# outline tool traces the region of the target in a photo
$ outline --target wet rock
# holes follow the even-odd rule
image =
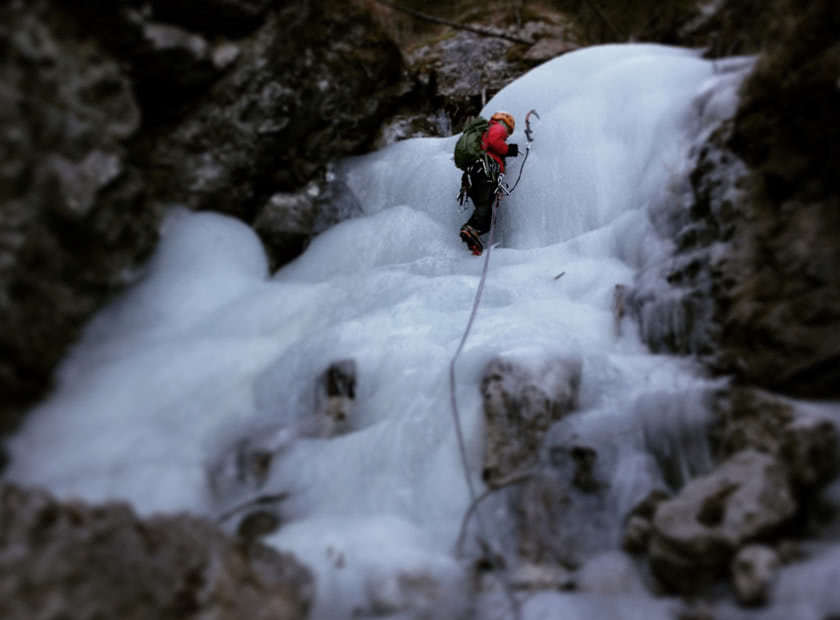
[[[78,502],[58,502],[45,493],[5,484],[0,487],[0,587],[0,616],[9,620],[70,617],[82,620],[98,618],[158,618],[162,620],[190,617],[277,619],[295,619],[307,616],[314,593],[312,575],[291,556],[259,545],[242,546],[222,533],[216,526],[200,518],[184,515],[139,519],[127,505],[116,503],[93,506]]]
[[[732,561],[731,569],[733,586],[737,597],[740,603],[746,605],[760,605],[767,602],[771,587],[776,577],[780,564],[779,556],[772,548],[762,545],[753,544],[740,549]]]
[[[683,592],[692,592],[720,576],[737,549],[744,544],[770,534],[788,521],[794,514],[797,508],[784,466],[770,456],[751,450],[746,450],[736,454],[711,473],[693,480],[684,486],[677,496],[659,504],[653,520],[654,529],[649,548],[651,567],[655,575],[669,588]]]
[[[494,359],[485,368],[481,386],[486,427],[487,439],[482,476],[486,484],[493,486],[500,483],[511,474],[524,470],[534,465],[544,436],[549,427],[576,407],[581,373],[580,359],[555,359],[534,368],[507,359]],[[592,457],[582,449],[578,455],[580,484],[586,485]]]

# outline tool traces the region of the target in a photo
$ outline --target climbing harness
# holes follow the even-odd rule
[[[462,525],[464,529],[471,514],[475,514],[481,538],[485,546],[489,547],[489,541],[480,513],[476,508],[479,502],[469,470],[467,459],[465,442],[459,416],[456,394],[455,368],[457,360],[463,349],[477,313],[484,287],[488,270],[490,254],[493,246],[493,242],[497,209],[502,195],[510,196],[518,184],[530,150],[530,144],[533,140],[533,132],[530,126],[530,116],[534,115],[540,118],[535,110],[530,110],[525,117],[526,128],[525,133],[527,140],[526,153],[521,166],[518,178],[511,189],[504,182],[504,173],[498,173],[496,195],[491,214],[491,223],[487,249],[478,288],[476,292],[472,309],[465,330],[450,364],[450,387],[451,405],[457,441],[463,469],[469,492],[471,508],[468,512]],[[508,583],[505,583],[506,590],[513,606],[517,618],[522,615]],[[460,553],[463,532],[459,537],[456,551]],[[489,173],[488,164],[484,161],[485,171]]]

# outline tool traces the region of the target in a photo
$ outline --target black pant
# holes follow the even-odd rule
[[[499,168],[495,161],[491,161],[487,166],[487,171],[481,162],[477,162],[468,172],[471,184],[468,194],[475,207],[472,215],[466,224],[472,227],[481,235],[487,233],[491,228],[492,211],[496,198],[496,193]]]

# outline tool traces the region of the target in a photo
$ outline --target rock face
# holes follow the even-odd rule
[[[229,538],[209,522],[190,516],[166,516],[141,520],[124,504],[89,506],[78,502],[60,503],[43,493],[3,484],[0,488],[0,571],[0,616],[9,620],[23,620],[72,617],[81,620],[99,618],[146,619],[216,618],[299,619],[307,616],[313,594],[312,576],[290,556],[259,545],[243,545]]]
[[[251,38],[241,43],[241,54],[232,71],[219,81],[175,130],[160,136],[150,155],[151,179],[159,194],[196,208],[218,210],[250,220],[264,200],[277,191],[294,191],[313,178],[328,161],[366,148],[388,110],[389,94],[395,94],[402,80],[400,52],[372,23],[366,13],[352,4],[324,1],[316,3],[293,1],[270,13],[264,25]]]
[[[655,512],[649,551],[651,566],[655,575],[670,588],[683,592],[692,592],[719,577],[736,552],[742,545],[772,533],[792,517],[797,508],[784,467],[770,456],[750,450],[738,453],[710,474],[690,481],[675,498],[660,502]]]
[[[840,6],[827,0],[810,4],[798,20],[786,24],[775,51],[764,55],[744,88],[730,146],[751,168],[751,197],[737,226],[735,250],[720,274],[724,289],[721,312],[722,335],[721,366],[756,384],[809,396],[838,396],[840,390],[840,275],[835,267],[840,259],[840,179],[836,173],[836,163],[840,158],[840,127],[833,120],[840,101],[836,80],[840,70],[840,52],[835,35],[840,24]]]
[[[0,132],[3,161],[0,171],[0,318],[2,322],[0,376],[0,434],[10,431],[24,407],[45,390],[52,370],[85,321],[107,298],[136,277],[155,243],[166,205],[176,202],[197,209],[215,209],[250,222],[260,213],[259,229],[275,267],[294,257],[310,237],[353,211],[341,199],[341,191],[324,186],[326,163],[368,147],[402,87],[402,61],[398,50],[359,5],[335,1],[271,3],[260,0],[215,0],[209,4],[192,2],[61,3],[56,0],[14,1],[0,7],[0,46],[3,50]],[[305,201],[289,220],[280,220],[271,206],[312,181],[321,182],[321,198]],[[338,197],[332,212],[325,204]]]
[[[679,306],[666,314],[683,316],[676,322],[663,314],[658,318],[672,327],[669,334],[648,332],[652,346],[701,355],[715,371],[734,375],[742,382],[805,397],[836,397],[840,392],[840,312],[840,280],[835,266],[840,258],[840,186],[833,162],[838,161],[838,126],[831,121],[840,101],[836,80],[840,66],[836,37],[840,11],[835,2],[813,2],[804,13],[781,1],[774,9],[789,16],[767,33],[767,49],[742,88],[740,104],[734,119],[721,127],[698,153],[697,166],[691,176],[691,220],[674,234],[678,252],[668,279],[679,291]]]
[[[0,141],[4,160],[0,170],[0,320],[4,327],[0,333],[0,393],[4,394],[0,412],[0,433],[8,430],[21,403],[43,390],[50,371],[83,322],[109,292],[125,284],[137,262],[149,252],[156,239],[159,210],[146,202],[142,173],[133,162],[128,147],[141,127],[141,114],[128,74],[107,50],[67,16],[62,8],[45,1],[29,3],[11,2],[0,8],[0,46],[4,50],[0,73],[4,87],[0,93]]]
[[[520,472],[536,464],[536,458],[544,435],[552,423],[558,421],[576,407],[581,373],[581,363],[579,359],[555,359],[534,370],[512,361],[503,359],[495,359],[489,363],[484,372],[481,387],[486,424],[487,441],[482,476],[486,484],[491,487],[503,481],[509,475]]]

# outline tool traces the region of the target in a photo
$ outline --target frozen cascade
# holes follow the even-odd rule
[[[10,444],[10,479],[45,486],[60,496],[130,500],[140,512],[189,510],[213,516],[255,491],[251,481],[232,480],[221,501],[208,490],[207,469],[232,442],[255,435],[278,454],[261,488],[264,493],[289,493],[282,506],[284,525],[266,542],[294,552],[317,573],[316,619],[380,616],[454,618],[466,605],[466,574],[451,552],[468,500],[449,409],[448,366],[470,313],[482,262],[465,251],[456,232],[468,215],[455,204],[460,175],[450,161],[455,137],[411,139],[342,163],[337,169],[365,210],[364,216],[339,224],[316,238],[303,255],[272,277],[256,236],[246,226],[220,215],[173,210],[145,279],[95,318],[61,367],[55,392],[31,413]],[[571,53],[534,69],[493,97],[484,110],[509,109],[520,123],[511,140],[525,146],[523,115],[533,107],[542,115],[522,182],[513,197],[503,199],[486,288],[475,326],[458,364],[458,396],[475,483],[479,485],[484,431],[478,386],[484,365],[499,354],[528,362],[558,355],[579,357],[583,366],[579,411],[548,438],[570,433],[607,449],[612,489],[605,541],[614,545],[618,524],[642,493],[709,468],[701,430],[706,421],[703,394],[710,385],[689,360],[651,354],[641,342],[635,325],[625,317],[617,334],[613,305],[616,284],[631,286],[638,271],[670,249],[654,232],[648,216],[675,177],[687,173],[687,150],[704,131],[734,110],[737,86],[749,59],[712,63],[691,50],[636,44],[594,47]],[[333,437],[299,434],[300,423],[312,410],[313,380],[333,361],[349,358],[357,365],[356,405],[346,433]],[[524,607],[526,618],[559,617],[666,618],[665,603],[634,590],[635,605],[561,594],[534,596]],[[523,157],[508,162],[514,179]]]

